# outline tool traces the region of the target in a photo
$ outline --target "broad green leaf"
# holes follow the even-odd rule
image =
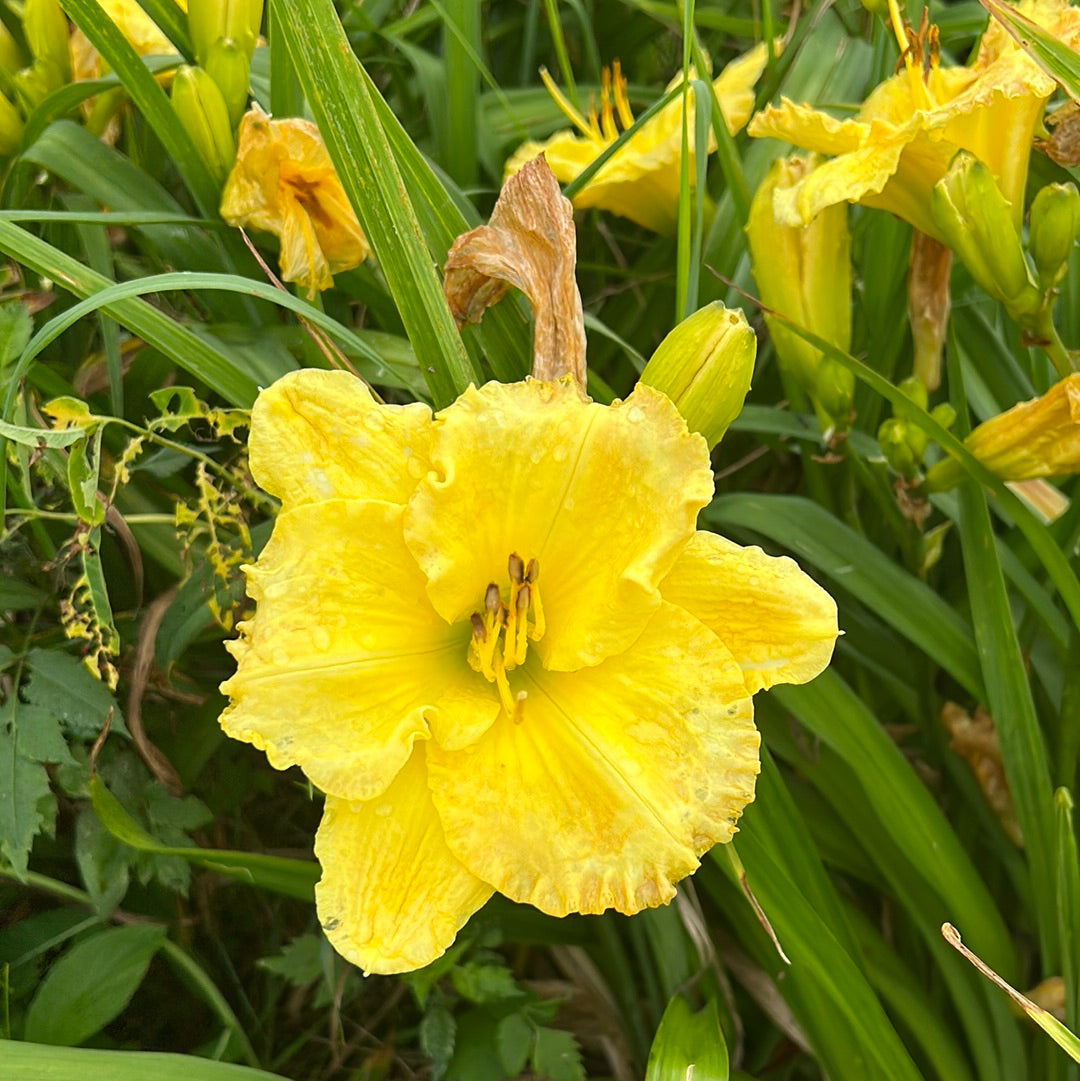
[[[480,382],[479,373],[466,352],[447,305],[407,189],[374,107],[373,90],[352,52],[330,0],[271,0],[271,7],[324,140],[397,305],[438,407],[446,405],[471,382]]]
[[[121,1013],[145,976],[151,960],[165,939],[165,928],[152,924],[136,924],[102,930],[75,944],[50,969],[34,997],[27,1012],[25,1034],[28,1041],[64,1046],[76,1046],[98,1031]]]
[[[125,844],[140,851],[180,857],[201,866],[267,890],[306,901],[312,901],[314,888],[320,872],[317,863],[249,853],[164,845],[148,834],[133,819],[96,776],[89,781],[92,806],[106,829]]]
[[[674,995],[665,1010],[651,1047],[645,1081],[680,1081],[688,1077],[698,1081],[729,1081],[729,1066],[727,1048],[715,1003],[711,1000],[699,1012],[693,1012],[682,995]]]
[[[78,428],[50,429],[14,425],[0,419],[0,435],[18,444],[32,448],[59,448],[68,447],[86,438],[86,431]]]
[[[164,1053],[62,1048],[17,1041],[0,1041],[0,1081],[146,1081],[151,1078],[155,1081],[286,1081],[281,1075],[193,1056]]]
[[[106,686],[92,675],[77,658],[57,650],[33,649],[27,654],[26,663],[30,676],[22,691],[27,706],[58,719],[67,733],[75,738],[90,741],[96,739],[109,718],[111,734],[126,733],[123,716],[115,699]]]

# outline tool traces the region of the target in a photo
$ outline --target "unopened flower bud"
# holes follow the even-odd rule
[[[741,310],[729,310],[718,300],[687,317],[667,335],[644,369],[640,381],[661,391],[673,401],[691,430],[703,434],[710,448],[717,444],[740,411],[749,388],[756,355],[756,337]]]
[[[15,91],[17,102],[24,114],[29,114],[50,94],[63,85],[60,73],[54,65],[47,61],[35,60],[31,65],[16,72],[12,78],[12,85]]]
[[[1080,373],[1073,373],[1060,381],[1041,397],[1021,403],[976,427],[964,441],[965,448],[980,462],[1004,481],[1018,481],[1080,473]],[[964,469],[954,459],[945,459],[933,467],[927,475],[927,484],[934,490],[948,490],[965,477]]]
[[[203,67],[216,83],[221,92],[228,110],[231,125],[235,129],[246,110],[249,93],[249,55],[231,39],[221,38],[210,46]]]
[[[1080,232],[1080,194],[1074,184],[1053,183],[1044,187],[1037,193],[1030,210],[1028,247],[1035,265],[1040,284],[1044,290],[1055,287],[1065,275],[1077,236]]]
[[[819,364],[814,381],[813,397],[818,406],[823,410],[833,425],[846,429],[849,425],[853,408],[855,381],[853,373],[829,357],[825,357]]]
[[[221,39],[230,40],[250,61],[258,37],[262,18],[263,0],[188,0],[188,24],[196,57],[201,65],[206,67],[212,46]]]
[[[753,198],[746,229],[755,281],[764,304],[844,351],[849,350],[851,329],[850,299],[851,281],[850,242],[844,202],[824,209],[810,224],[799,227],[778,224],[774,211],[774,196],[797,183],[818,164],[816,156],[805,158],[794,156],[776,161]],[[766,315],[766,320],[779,361],[812,397],[817,393],[817,374],[823,353],[786,326]],[[817,403],[837,420],[842,419],[822,402]]]
[[[918,474],[922,456],[913,446],[911,437],[914,430],[906,420],[896,417],[885,420],[880,426],[877,435],[878,443],[889,466],[906,480],[913,480]]]
[[[227,106],[217,85],[211,77],[200,68],[184,65],[177,70],[173,82],[171,96],[173,107],[183,126],[215,179],[222,183],[228,174],[235,157],[235,146]]]
[[[34,59],[55,69],[57,86],[71,81],[72,73],[69,34],[67,19],[57,0],[25,0],[23,12],[23,26],[28,46]]]
[[[21,140],[24,126],[22,116],[6,95],[0,92],[0,156],[12,156],[21,149]]]
[[[26,61],[22,54],[18,44],[6,25],[0,22],[0,70],[12,76],[25,65]]]
[[[983,290],[1006,305],[1011,315],[1017,319],[1035,312],[1041,307],[1041,296],[1032,278],[1022,249],[1010,206],[998,187],[990,170],[972,154],[961,150],[954,157],[947,173],[934,187],[931,204],[934,221],[947,243],[964,263],[975,280]]]
[[[957,414],[955,409],[949,402],[941,402],[930,411],[931,418],[944,428],[948,430],[952,426],[956,419]]]

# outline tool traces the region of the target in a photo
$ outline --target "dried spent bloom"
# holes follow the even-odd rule
[[[1074,373],[1061,380],[1042,396],[1019,404],[977,426],[964,441],[965,448],[988,469],[1007,482],[1062,476],[1080,472],[1080,373]],[[927,484],[933,490],[947,490],[967,476],[962,467],[950,457],[936,464],[927,474]]]
[[[281,240],[279,263],[283,280],[299,282],[312,292],[332,287],[332,275],[358,266],[371,252],[315,124],[302,119],[271,120],[256,104],[244,115],[238,134],[235,164],[225,183],[220,210],[222,218],[232,226],[250,226],[276,234]]]
[[[811,107],[786,100],[755,115],[747,129],[751,136],[776,138],[832,157],[793,188],[776,192],[777,218],[793,225],[809,223],[823,208],[845,200],[891,211],[935,239],[943,239],[930,213],[930,193],[959,149],[969,150],[989,168],[1013,212],[1014,224],[1020,226],[1026,177],[1034,133],[1055,85],[996,22],[987,29],[972,65],[938,68],[933,38],[926,44],[907,40],[892,0],[893,22],[904,53],[905,68],[873,91],[854,119],[838,120]],[[1016,6],[1068,46],[1080,45],[1080,10],[1061,0],[1023,0]],[[920,61],[916,45],[925,53],[926,67]]]
[[[654,116],[619,149],[572,200],[577,209],[593,207],[611,211],[656,232],[673,232],[677,220],[682,146],[683,98],[678,98]],[[619,126],[626,131],[635,121],[626,96],[626,82],[616,61],[609,76],[605,68],[599,118],[594,107],[586,118],[547,80],[548,90],[578,131],[562,130],[543,142],[527,141],[506,162],[505,174],[508,178],[541,152],[560,183],[570,183],[619,137]],[[726,66],[712,84],[729,132],[734,135],[744,126],[753,108],[753,87],[765,68],[767,53],[763,42]],[[693,154],[693,123],[688,133]],[[681,73],[669,85],[668,90],[682,79]]]
[[[260,395],[251,414],[250,456],[255,480],[283,503],[270,541],[246,577],[257,610],[231,647],[239,669],[222,687],[232,701],[220,719],[226,733],[263,749],[276,769],[296,764],[328,797],[315,848],[324,873],[315,893],[322,927],[337,950],[368,972],[404,971],[425,965],[443,953],[465,922],[495,890],[554,915],[638,910],[666,902],[711,846],[729,840],[754,790],[759,751],[751,695],[777,682],[807,682],[828,664],[837,632],[835,603],[793,563],[694,529],[714,487],[706,447],[662,393],[644,385],[611,407],[590,402],[572,378],[472,387],[434,417],[425,405],[379,405],[360,381],[341,371],[305,370],[287,375]]]

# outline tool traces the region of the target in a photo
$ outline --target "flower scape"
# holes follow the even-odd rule
[[[438,957],[494,891],[553,915],[639,910],[667,902],[710,847],[731,839],[760,769],[751,695],[776,683],[805,683],[828,664],[837,632],[835,603],[793,563],[695,528],[714,491],[708,448],[663,394],[644,384],[610,407],[590,401],[573,375],[471,387],[445,409],[379,404],[360,380],[342,371],[305,370],[288,375],[260,394],[252,413],[250,448],[252,476],[282,503],[271,538],[246,578],[257,609],[231,647],[239,669],[222,687],[232,701],[220,720],[227,734],[263,749],[276,769],[297,765],[327,797],[315,849],[323,874],[316,893],[320,921],[334,948],[369,973],[416,969]]]

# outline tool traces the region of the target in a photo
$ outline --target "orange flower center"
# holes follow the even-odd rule
[[[468,656],[470,665],[497,686],[504,710],[518,722],[524,719],[526,692],[512,693],[507,673],[525,662],[529,639],[539,640],[545,632],[545,623],[538,582],[539,566],[537,558],[530,558],[527,564],[515,551],[508,558],[509,589],[505,600],[498,584],[493,581],[486,586],[482,610],[474,612],[471,617],[472,631]]]

